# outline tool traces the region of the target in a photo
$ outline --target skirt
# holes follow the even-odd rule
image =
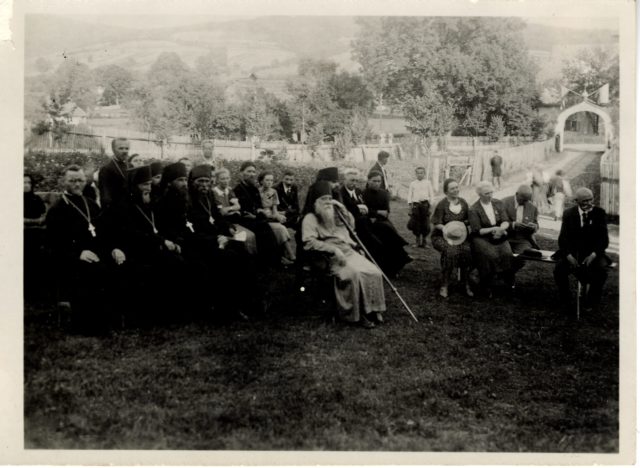
[[[499,244],[494,244],[481,237],[477,236],[472,238],[472,251],[474,263],[480,274],[481,280],[490,280],[496,274],[510,272],[513,268],[513,255],[510,245],[506,240]]]
[[[451,245],[446,241],[442,235],[432,235],[432,244],[434,248],[441,253],[440,262],[442,271],[447,272],[459,267],[464,268],[470,266],[472,261],[471,252],[471,247],[468,241],[466,241],[459,245]]]

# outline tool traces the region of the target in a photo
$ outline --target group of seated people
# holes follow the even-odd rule
[[[241,318],[265,312],[265,289],[257,274],[277,265],[302,264],[315,256],[323,257],[333,282],[337,314],[344,320],[370,329],[383,322],[386,305],[382,279],[395,277],[412,259],[404,249],[408,245],[390,220],[390,197],[384,163],[368,172],[366,189],[358,188],[359,171],[348,169],[341,185],[337,167],[321,169],[310,187],[302,210],[293,173],[287,172],[274,188],[274,173],[257,174],[255,164],[247,161],[240,166],[239,182],[232,190],[230,171],[204,163],[189,168],[183,163],[137,165],[128,160],[129,141],[115,138],[112,145],[114,157],[99,170],[96,185],[78,165],[64,168],[62,194],[45,215],[44,203],[33,193],[33,179],[25,174],[25,271],[30,270],[32,245],[37,243],[30,227],[46,226],[47,241],[57,268],[58,302],[70,304],[74,324],[81,332],[107,330],[122,315],[139,320],[161,320],[177,313],[197,315],[224,314]],[[447,298],[450,277],[459,268],[467,296],[475,295],[469,279],[471,270],[477,269],[481,291],[490,296],[493,279],[501,275],[511,288],[522,262],[513,255],[538,247],[533,236],[537,229],[537,210],[531,203],[531,188],[523,184],[513,196],[501,201],[492,198],[493,186],[486,181],[477,185],[478,201],[470,206],[460,197],[457,181],[449,179],[444,182],[444,197],[435,207],[429,224],[429,202],[418,189],[410,201],[413,222],[421,226],[434,225],[431,237],[434,248],[441,253],[442,282],[439,295]],[[575,273],[592,283],[590,303],[596,304],[606,276],[606,249],[608,242],[604,212],[593,205],[593,197],[587,189],[577,190],[578,225],[563,222],[559,242],[560,250],[555,276],[563,294],[568,291],[568,274]]]
[[[473,297],[474,293],[469,280],[471,270],[476,269],[481,293],[491,297],[495,277],[501,277],[510,289],[514,291],[516,273],[523,267],[527,256],[539,258],[540,251],[534,235],[538,230],[538,210],[532,202],[532,187],[527,184],[520,185],[514,195],[500,200],[493,198],[494,187],[490,182],[482,181],[475,186],[479,199],[471,206],[460,196],[458,183],[452,179],[446,179],[443,188],[445,196],[436,206],[432,218],[433,229],[432,242],[435,249],[441,252],[442,283],[439,294],[444,297],[448,296],[449,281],[454,270],[459,269],[467,295]],[[598,307],[603,287],[607,277],[607,268],[612,263],[606,252],[609,242],[606,215],[604,210],[594,205],[594,194],[587,188],[582,187],[577,190],[575,196],[576,205],[564,211],[558,242],[558,250],[551,256],[556,263],[554,275],[563,305],[570,304],[572,299],[569,290],[569,275],[574,274],[580,282],[588,286],[583,302],[585,312]]]

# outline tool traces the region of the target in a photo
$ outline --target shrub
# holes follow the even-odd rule
[[[38,191],[54,191],[59,189],[59,180],[62,174],[62,170],[67,166],[73,164],[84,166],[91,165],[95,168],[100,167],[108,161],[108,156],[98,153],[68,152],[58,152],[54,153],[42,151],[28,151],[24,157],[24,171],[33,174],[36,183]]]

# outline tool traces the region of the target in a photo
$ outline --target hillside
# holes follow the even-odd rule
[[[46,58],[54,68],[67,58],[74,58],[93,67],[109,64],[119,64],[133,71],[144,72],[161,52],[170,51],[178,53],[187,64],[192,65],[199,56],[213,54],[224,77],[235,80],[245,78],[254,72],[260,79],[285,80],[296,73],[298,59],[304,57],[322,58],[336,61],[342,69],[355,73],[360,67],[351,58],[350,44],[358,29],[354,17],[287,17],[283,16],[231,18],[226,20],[191,17],[192,24],[184,24],[188,20],[156,22],[159,27],[151,27],[153,16],[147,17],[127,17],[122,19],[119,27],[117,16],[101,23],[99,18],[44,15],[28,15],[25,19],[26,27],[25,72],[27,76],[38,73],[35,63],[39,57]],[[528,23],[523,32],[526,44],[543,65],[540,78],[546,79],[560,72],[561,60],[549,60],[547,56],[557,49],[590,44],[617,44],[617,35],[611,30],[581,30]]]

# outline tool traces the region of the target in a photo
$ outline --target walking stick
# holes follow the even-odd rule
[[[581,320],[580,319],[580,301],[581,291],[582,287],[580,279],[578,277],[577,294],[576,304],[576,309],[577,321]]]
[[[342,213],[339,207],[336,210],[340,219],[347,228],[349,232],[363,250],[372,263],[379,269],[384,279],[396,295],[415,322],[419,322],[418,320],[408,305],[405,301],[401,296],[396,288],[391,282],[361,241],[355,232],[355,231],[349,224]]]

